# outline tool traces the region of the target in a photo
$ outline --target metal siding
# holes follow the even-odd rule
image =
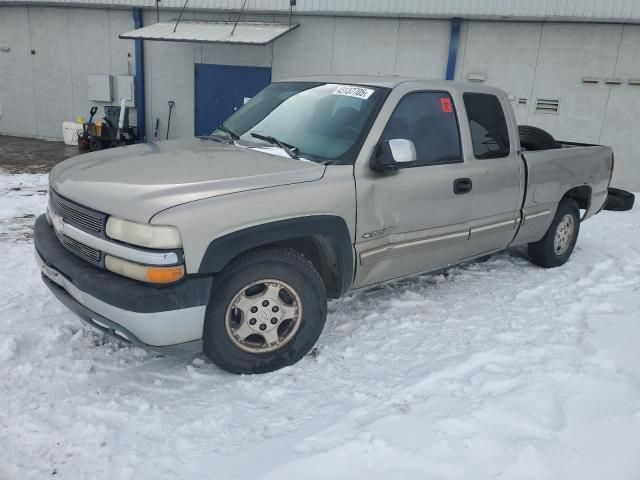
[[[29,10],[31,48],[36,52],[32,56],[33,66],[34,89],[37,109],[36,123],[38,136],[48,138],[58,138],[61,134],[61,126],[62,120],[74,120],[74,106],[72,60],[72,49],[69,41],[67,11],[59,8],[39,8]]]
[[[614,75],[615,67],[622,35],[623,25],[591,25],[586,29],[579,25],[544,24],[528,112],[527,123],[543,128],[559,139],[589,143],[599,143],[599,139],[609,94],[610,87],[583,84],[581,79],[586,76],[610,77]],[[536,99],[556,99],[560,101],[558,115],[536,112]]]
[[[421,0],[397,0],[393,1],[373,0],[301,0],[294,9],[294,13],[307,14],[341,15],[413,16],[420,17],[445,17],[460,16],[464,18],[501,18],[506,16],[511,18],[586,21],[592,20],[607,21],[634,22],[640,21],[640,2],[633,0],[566,0],[544,1],[518,0],[509,1],[481,0]],[[106,2],[102,0],[3,0],[3,4],[54,4],[137,7],[152,8],[156,6],[154,0],[118,0],[114,2]],[[190,9],[239,11],[244,0],[193,0],[186,7]],[[248,0],[245,9],[249,12],[289,12],[289,0]],[[183,0],[164,0],[161,5],[163,9],[182,9]]]
[[[11,48],[9,52],[0,52],[0,133],[24,136],[37,136],[37,111],[35,97],[35,82],[33,74],[33,59],[29,52],[30,48],[29,14],[26,8],[13,7],[1,9],[0,17],[0,45]]]
[[[601,134],[599,140],[601,144],[614,146],[615,164],[613,183],[622,188],[639,191],[640,187],[640,163],[637,158],[640,150],[640,137],[637,133],[638,115],[638,107],[640,103],[640,86],[627,85],[613,86],[597,85],[610,92]],[[622,38],[615,69],[612,76],[628,79],[640,78],[640,63],[638,55],[638,46],[640,42],[640,26],[632,25],[625,25],[623,29]]]
[[[558,137],[611,145],[616,153],[614,184],[627,189],[640,189],[640,164],[637,160],[640,138],[635,132],[640,88],[627,82],[640,77],[640,57],[637,52],[640,36],[640,25],[563,25],[548,23],[465,21],[462,26],[456,78],[463,80],[471,73],[485,73],[486,84],[498,86],[512,94],[519,122],[537,124]],[[365,27],[347,28],[355,24],[371,25],[370,19],[342,18],[336,16],[300,15],[294,20],[302,26],[266,47],[162,42],[145,42],[145,66],[147,94],[147,132],[151,136],[156,118],[160,118],[160,137],[164,138],[169,100],[177,101],[172,115],[171,138],[191,136],[194,130],[194,63],[218,63],[272,67],[274,78],[280,79],[286,76],[331,73],[333,61],[337,70],[345,69],[346,59],[341,56],[349,45],[362,52],[353,66],[362,71],[384,71],[442,79],[446,63],[450,21],[446,20],[394,19],[377,19],[376,25],[383,25],[379,36],[361,35]],[[68,12],[68,22],[61,22],[58,15],[45,15],[61,8],[8,7],[0,5],[0,44],[12,47],[9,52],[0,53],[0,100],[4,103],[0,131],[24,135],[60,137],[60,123],[88,109],[83,93],[86,69],[117,75],[132,72],[133,40],[118,40],[118,34],[133,29],[130,10],[108,8],[108,40],[98,49],[94,59],[75,58],[77,37],[86,37],[87,28],[104,34],[104,15],[97,11],[95,16]],[[534,112],[536,97],[560,99],[559,115],[543,115]],[[237,16],[229,12],[185,12],[184,19],[211,20],[232,20]],[[243,15],[243,19],[286,22],[286,15],[259,16],[254,12]],[[160,10],[160,20],[165,22],[177,17],[177,11]],[[419,0],[405,1],[406,10],[416,11],[423,6]],[[155,11],[150,8],[143,11],[146,24],[155,23]],[[582,85],[582,76],[599,77],[600,84]],[[605,85],[603,80],[610,77],[622,78],[623,85]],[[383,0],[373,0],[366,8],[385,7]],[[539,5],[531,5],[525,13],[532,15],[541,10]],[[70,33],[84,17],[89,25]],[[395,48],[395,61],[391,63],[386,51]],[[322,0],[326,8],[335,8],[334,0]],[[627,14],[637,13],[637,8],[627,3]],[[110,53],[106,66],[103,49],[108,45]],[[529,100],[525,106],[516,102],[521,96]],[[55,60],[51,66],[44,65],[47,56]],[[209,0],[189,0],[205,6]],[[57,91],[51,93],[49,85],[58,85]],[[615,10],[615,5],[606,8],[606,14]],[[29,53],[30,47],[36,50],[35,58]],[[72,90],[69,79],[69,68],[74,85]],[[379,56],[379,43],[386,50]],[[43,87],[41,78],[50,80]]]
[[[394,74],[398,28],[398,19],[371,19],[365,22],[355,18],[343,18],[335,18],[335,26],[333,36],[333,50],[331,64],[331,73],[377,75]]]
[[[394,73],[400,75],[422,77],[436,79],[444,79],[444,67],[447,61],[449,43],[450,21],[446,20],[434,20],[400,19],[399,26],[396,54],[395,69]],[[307,31],[301,27],[300,31]],[[427,28],[424,27],[427,21]]]
[[[273,79],[279,79],[301,75],[318,74],[325,74],[331,70],[333,51],[333,33],[335,26],[335,17],[307,17],[295,19],[300,22],[301,26],[278,40],[272,45],[273,59],[271,63],[273,71]],[[255,47],[248,47],[252,50],[256,50]],[[308,54],[313,51],[313,55]]]

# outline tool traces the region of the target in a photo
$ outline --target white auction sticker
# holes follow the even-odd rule
[[[332,93],[337,95],[341,95],[354,97],[364,99],[368,99],[374,92],[374,90],[368,88],[356,86],[343,85],[339,85]]]

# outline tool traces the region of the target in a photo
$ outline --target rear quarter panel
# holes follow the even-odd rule
[[[598,146],[579,146],[550,150],[525,152],[524,156],[528,167],[528,183],[526,197],[524,203],[524,222],[513,243],[521,244],[540,240],[549,227],[560,201],[567,192],[573,188],[586,185],[591,189],[590,203],[583,217],[583,221],[598,212],[606,200],[613,162],[613,154],[610,147]]]

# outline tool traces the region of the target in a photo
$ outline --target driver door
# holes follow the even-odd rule
[[[452,98],[447,91],[415,91],[406,93],[397,103],[380,137],[380,141],[395,139],[410,139],[415,146],[416,161],[399,164],[399,171],[391,173],[375,172],[362,162],[356,165],[357,219],[355,248],[357,255],[356,274],[354,288],[365,287],[409,275],[438,269],[457,263],[463,256],[468,241],[471,206],[471,188],[465,189],[464,185],[468,179],[469,169],[463,159],[457,115]]]

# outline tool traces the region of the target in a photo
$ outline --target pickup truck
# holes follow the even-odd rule
[[[327,300],[417,274],[434,271],[492,254],[512,246],[527,245],[531,262],[546,268],[562,266],[574,250],[581,221],[599,212],[605,203],[614,163],[611,148],[545,141],[545,132],[529,128],[526,143],[521,137],[507,94],[483,85],[394,77],[331,76],[296,78],[270,84],[208,136],[130,146],[85,154],[62,162],[51,171],[47,212],[36,219],[34,233],[35,251],[44,282],[65,305],[95,327],[133,343],[161,351],[184,352],[199,351],[219,367],[234,373],[264,373],[295,363],[313,348],[323,328],[327,313]]]

